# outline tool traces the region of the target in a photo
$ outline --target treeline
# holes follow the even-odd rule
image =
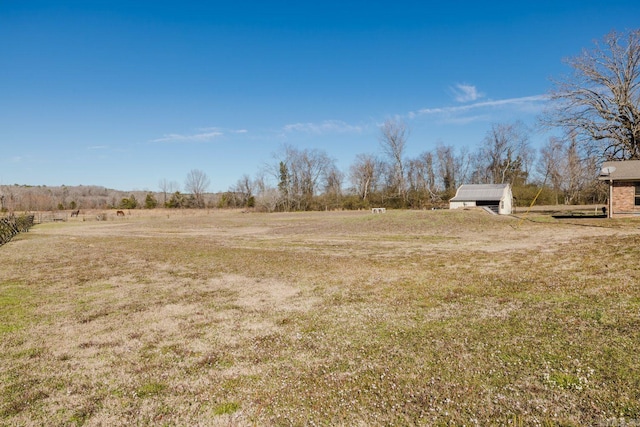
[[[598,179],[598,159],[588,153],[574,140],[549,139],[538,151],[531,147],[528,128],[521,123],[494,124],[476,149],[472,151],[468,148],[459,149],[440,143],[435,149],[425,151],[412,159],[405,156],[409,132],[403,121],[390,120],[381,125],[379,139],[380,154],[359,154],[346,172],[339,171],[334,160],[325,151],[314,149],[301,150],[291,146],[284,146],[274,157],[273,162],[253,178],[246,174],[220,198],[219,205],[226,207],[254,207],[267,211],[354,209],[377,207],[423,209],[446,207],[460,185],[510,183],[517,206],[528,206],[535,198],[537,204],[582,204],[605,203],[607,195],[606,188]]]
[[[15,185],[0,185],[0,210],[4,212],[25,211],[48,211],[86,209],[104,209],[112,207],[118,207],[121,203],[123,198],[130,197],[133,193],[109,189],[99,186],[32,186],[13,184]],[[141,197],[143,201],[146,193],[136,192],[133,197]]]
[[[179,191],[175,191],[171,194],[149,191],[122,191],[96,186],[32,186],[16,184],[12,185],[0,185],[0,212],[41,211],[87,210],[122,209],[151,209],[164,206],[174,208],[212,207],[219,205],[220,194],[203,194],[204,202],[200,205],[195,199],[193,195],[183,194]]]
[[[531,149],[528,130],[522,123],[494,124],[475,151],[439,144],[434,150],[421,152],[417,157],[407,158],[405,154],[409,131],[403,122],[391,119],[381,127],[379,139],[381,155],[359,154],[346,172],[337,169],[335,160],[322,150],[285,146],[273,156],[273,161],[252,178],[245,174],[228,191],[221,193],[206,193],[210,180],[204,171],[193,170],[187,175],[183,188],[177,182],[159,181],[159,191],[137,191],[127,192],[96,186],[0,186],[0,210],[5,211],[43,211],[89,209],[215,208],[249,208],[265,212],[346,209],[366,209],[374,207],[425,209],[446,207],[459,185],[470,183],[511,183],[516,206],[527,206],[536,198],[536,204],[584,204],[605,203],[607,195],[606,188],[597,180],[598,160],[584,152],[576,142],[552,138],[538,150]]]

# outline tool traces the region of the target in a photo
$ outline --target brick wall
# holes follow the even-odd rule
[[[635,190],[636,182],[614,182],[612,190],[612,213],[614,216],[634,213],[640,214],[640,207],[635,205]]]

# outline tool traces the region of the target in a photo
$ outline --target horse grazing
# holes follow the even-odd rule
[[[71,217],[78,217],[80,210],[76,210],[74,211],[71,212]]]
[[[124,218],[125,214],[124,211],[120,210],[119,209],[116,213],[117,216],[123,216]]]

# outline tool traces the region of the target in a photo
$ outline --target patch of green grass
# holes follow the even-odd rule
[[[214,414],[217,415],[233,414],[234,413],[240,408],[240,405],[236,402],[227,402],[216,405],[214,409]]]
[[[84,425],[87,420],[91,417],[91,413],[83,409],[79,409],[79,410],[74,411],[72,415],[69,418],[69,423],[76,426],[80,426]]]
[[[140,398],[145,398],[154,396],[160,394],[167,388],[166,384],[156,381],[152,380],[152,381],[147,382],[138,387],[135,391],[136,396]]]
[[[19,284],[10,282],[0,284],[0,336],[3,334],[16,331],[23,328],[32,321],[31,314],[32,316],[32,292],[27,288]]]
[[[571,390],[581,390],[583,385],[579,377],[573,374],[569,373],[560,372],[556,372],[551,374],[545,378],[547,383],[562,389]]]
[[[35,359],[40,357],[44,355],[46,351],[44,348],[40,347],[30,347],[15,353],[15,357],[19,359]]]

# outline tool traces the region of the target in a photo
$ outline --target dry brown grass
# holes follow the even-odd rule
[[[553,220],[540,215],[525,221],[473,211],[388,211],[384,216],[361,212],[262,214],[221,211],[134,211],[126,217],[97,221],[88,218],[39,225],[0,248],[0,425],[471,425],[585,425],[640,422],[640,360],[635,352],[640,339],[640,220]]]

